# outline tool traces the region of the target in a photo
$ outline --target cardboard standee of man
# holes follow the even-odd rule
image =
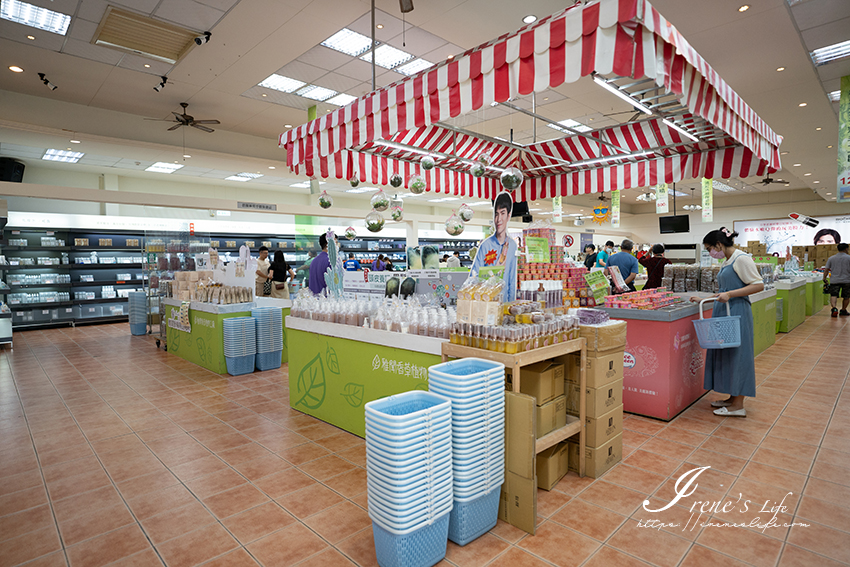
[[[510,193],[504,192],[498,194],[494,202],[494,233],[483,240],[475,255],[469,277],[478,276],[481,267],[489,267],[504,266],[505,295],[503,301],[513,301],[516,297],[517,275],[517,244],[508,234],[508,225],[512,215],[513,199]]]

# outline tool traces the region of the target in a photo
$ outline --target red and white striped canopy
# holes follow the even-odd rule
[[[646,186],[701,177],[746,177],[780,169],[779,146],[782,140],[741,99],[646,0],[600,0],[590,4],[574,6],[363,97],[342,108],[280,135],[279,144],[286,149],[290,170],[310,176],[344,179],[357,177],[364,182],[387,185],[390,175],[399,172],[406,181],[411,174],[423,174],[431,192],[492,199],[501,188],[498,177],[475,177],[468,173],[468,163],[482,153],[491,154],[494,168],[518,167],[527,177],[514,198],[521,200],[573,195]],[[676,118],[679,124],[707,124],[722,133],[695,143],[654,115],[646,119],[599,130],[518,148],[451,129],[441,122],[492,105],[575,81],[592,74],[651,80],[682,103],[689,113]],[[424,172],[417,161],[429,152],[442,156],[436,169]],[[623,155],[649,149],[645,155]]]

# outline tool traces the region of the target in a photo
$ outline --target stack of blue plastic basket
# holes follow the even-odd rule
[[[146,300],[146,296],[144,292],[138,291],[132,291],[128,293],[129,313],[129,322],[132,335],[142,335],[146,334],[147,328],[146,321],[147,317]]]
[[[428,392],[413,391],[370,402],[365,405],[368,512],[372,522],[377,561],[381,567],[429,567],[441,561],[446,552],[450,513],[453,505],[451,407],[449,400]]]
[[[256,321],[256,337],[257,341],[256,368],[261,371],[275,369],[281,367],[283,343],[283,328],[282,309],[277,307],[258,307],[251,310],[253,317]]]
[[[497,523],[500,488],[504,481],[505,455],[505,367],[501,364],[474,358],[465,358],[429,367],[429,390],[452,401],[454,507],[450,517],[448,538],[459,545],[465,545],[492,529]]]
[[[230,375],[239,375],[248,374],[254,372],[257,347],[256,338],[256,323],[254,317],[234,317],[223,320],[224,350],[227,370]]]

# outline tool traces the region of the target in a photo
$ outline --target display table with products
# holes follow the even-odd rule
[[[226,362],[224,353],[223,320],[232,317],[250,317],[255,303],[243,303],[228,305],[220,305],[196,302],[191,302],[189,306],[189,330],[182,330],[168,326],[167,331],[168,352],[216,373],[223,374],[227,372]],[[182,302],[173,298],[166,298],[161,301],[164,307],[166,320],[172,319],[174,311],[179,310]]]
[[[797,278],[792,280],[778,280],[775,285],[778,299],[782,299],[783,303],[783,317],[778,326],[780,332],[789,332],[804,322],[806,315],[806,290],[807,282],[805,278]]]
[[[289,349],[289,375],[290,407],[362,437],[365,433],[364,404],[391,395],[416,389],[428,391],[428,368],[441,362],[441,346],[446,340],[435,338],[326,322],[314,321],[290,316],[285,319]]]
[[[699,346],[692,321],[699,318],[699,303],[685,303],[669,308],[646,310],[611,308],[601,308],[609,313],[611,318],[627,320],[627,340],[624,355],[624,370],[623,397],[624,411],[669,421],[704,394],[703,383],[706,351]],[[712,301],[703,305],[706,317],[711,317]],[[681,294],[686,297],[696,296],[707,297],[713,295],[706,293]]]
[[[822,297],[823,289],[823,279],[821,275],[817,274],[811,276],[807,276],[806,281],[806,316],[811,316],[817,314],[823,307]]]
[[[758,355],[774,344],[776,339],[776,331],[777,293],[776,289],[770,289],[749,296],[751,303],[753,315],[754,333],[754,355]]]

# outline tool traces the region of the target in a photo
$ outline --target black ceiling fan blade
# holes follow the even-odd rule
[[[210,128],[208,128],[204,126],[193,123],[191,126],[200,130],[210,133],[214,132],[214,130]]]
[[[194,120],[194,124],[220,124],[220,120]]]
[[[178,120],[185,119],[185,115],[174,111],[172,111],[172,113]]]
[[[184,125],[182,124],[175,124],[175,125],[171,127],[166,131],[171,131],[175,130],[180,127]]]

